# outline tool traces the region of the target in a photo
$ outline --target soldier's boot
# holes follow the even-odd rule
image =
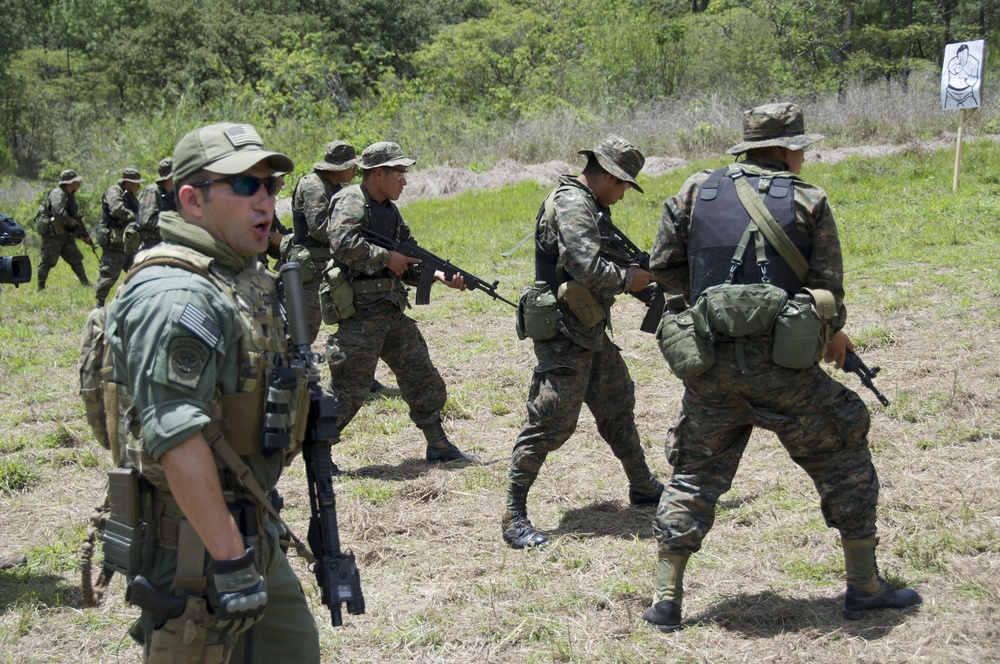
[[[445,462],[459,460],[472,460],[472,457],[465,454],[447,439],[440,420],[431,425],[421,428],[427,441],[426,454],[426,461],[430,463],[435,462]]]
[[[45,290],[45,281],[41,279],[40,279],[38,280],[37,281],[37,291],[41,291]]]
[[[688,559],[686,555],[660,553],[658,557],[653,605],[644,612],[641,617],[652,627],[664,633],[674,632],[681,628],[681,606],[683,595],[683,577]]]
[[[82,265],[76,266],[73,269],[81,285],[85,287],[91,287],[92,285],[87,276],[85,270]]]
[[[548,542],[549,538],[534,528],[527,516],[526,500],[530,485],[511,483],[508,488],[507,499],[507,507],[502,518],[502,532],[504,541],[513,548],[518,549],[540,547]]]
[[[629,481],[629,501],[632,506],[657,506],[664,488],[663,484],[657,480],[650,470],[644,458],[623,461],[623,466]]]
[[[875,552],[877,538],[856,540],[841,540],[844,551],[847,582],[843,614],[845,619],[854,620],[861,619],[866,611],[882,609],[899,609],[920,604],[923,600],[916,591],[908,588],[893,589],[878,573]]]

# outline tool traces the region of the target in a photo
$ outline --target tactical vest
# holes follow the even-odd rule
[[[112,216],[110,210],[107,197],[107,192],[102,198],[102,222],[107,228],[114,229],[123,229],[127,223]],[[122,198],[127,208],[137,215],[138,212],[138,201],[134,194],[126,191],[122,188],[123,193]]]
[[[221,433],[239,456],[249,456],[262,453],[261,441],[265,418],[265,406],[268,400],[268,380],[272,370],[279,362],[287,366],[290,360],[277,291],[277,277],[273,273],[252,268],[243,270],[233,278],[223,275],[212,263],[212,259],[192,248],[175,244],[160,244],[138,255],[136,264],[126,278],[123,288],[139,270],[155,265],[166,265],[191,271],[209,280],[234,303],[243,333],[240,340],[237,391],[231,394],[221,394],[218,389],[209,403],[210,422],[204,430],[208,439],[216,432]],[[134,406],[125,416],[129,431],[127,456],[156,489],[167,490],[163,467],[147,453],[141,443],[141,424]],[[283,452],[285,465],[298,453],[304,436],[309,397],[305,378],[301,377],[286,397],[290,418],[291,445]],[[222,476],[223,490],[238,489],[229,478]],[[217,456],[217,466],[222,472],[227,466]]]
[[[303,180],[300,179],[296,184],[292,197],[293,202],[292,215],[294,243],[301,246],[312,248],[328,247],[327,243],[317,240],[310,235],[304,209],[297,209],[294,205],[299,186]],[[318,175],[320,181],[324,187],[324,191],[328,200],[328,212],[332,207],[332,198],[335,192],[335,185],[330,184],[322,175]]]
[[[360,224],[362,229],[368,230],[393,240],[404,239],[399,237],[400,229],[402,225],[402,218],[396,206],[391,204],[387,205],[373,204],[369,194],[361,185],[352,185],[359,188],[364,197],[364,212]],[[349,267],[341,262],[334,259],[338,268],[350,272]],[[340,199],[349,188],[345,188],[335,194],[334,199]],[[387,270],[383,270],[389,276],[396,276]],[[360,275],[361,278],[368,278],[368,275]]]
[[[692,213],[687,248],[691,292],[689,301],[694,302],[705,289],[725,282],[733,265],[733,255],[744,233],[751,221],[751,217],[740,200],[728,167],[714,171],[698,190]],[[808,262],[813,241],[797,227],[794,205],[794,177],[789,174],[770,178],[757,175],[744,171],[747,182],[759,192],[764,194],[763,203],[785,233]],[[764,269],[771,284],[784,290],[790,297],[801,288],[802,282],[787,263],[770,244],[766,242],[765,255],[767,262]],[[753,242],[747,246],[742,262],[734,272],[732,282],[736,284],[762,283],[764,274],[756,259]]]
[[[556,193],[565,186],[560,184],[547,194],[541,205],[536,219],[535,242],[535,281],[546,281],[555,293],[560,285],[571,280],[559,263],[558,244],[555,253],[551,252],[543,246],[541,239],[543,227],[543,221],[550,229],[555,222],[554,200]],[[613,261],[616,257],[611,254],[607,245],[607,240],[611,231],[602,222],[605,212],[598,212],[596,219],[602,242],[599,256]]]

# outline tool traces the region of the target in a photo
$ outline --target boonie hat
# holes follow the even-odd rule
[[[369,170],[380,167],[385,167],[402,166],[409,167],[416,163],[416,160],[404,157],[401,147],[397,143],[391,142],[378,142],[369,146],[363,150],[361,168],[364,170]]]
[[[60,180],[58,183],[59,185],[68,184],[73,182],[82,181],[82,177],[74,170],[70,169],[66,169],[60,172]]]
[[[592,150],[588,149],[579,150],[578,154],[593,156],[604,170],[621,180],[627,182],[640,193],[644,193],[641,187],[636,183],[635,178],[643,167],[645,160],[641,152],[632,144],[623,138],[613,135],[609,135]]]
[[[330,171],[342,171],[358,165],[357,154],[354,146],[344,141],[336,140],[327,144],[324,149],[324,153],[322,161],[316,162],[313,166],[313,170]]]
[[[178,142],[173,154],[173,172],[175,180],[180,182],[202,169],[223,175],[237,175],[266,160],[271,169],[289,172],[294,171],[294,164],[290,158],[282,153],[264,150],[262,138],[251,124],[220,123],[202,127],[188,133]]]
[[[158,183],[163,182],[172,177],[172,169],[173,161],[171,157],[166,157],[159,162],[158,167],[158,177],[155,181]]]
[[[126,182],[139,183],[143,182],[140,172],[134,167],[129,166],[122,170],[121,182]]]
[[[745,111],[743,117],[743,141],[727,150],[729,155],[739,155],[755,148],[778,146],[793,150],[800,150],[824,138],[821,134],[806,134],[804,130],[804,120],[800,107],[790,103],[771,103]]]

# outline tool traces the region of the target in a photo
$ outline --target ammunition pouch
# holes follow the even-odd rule
[[[577,281],[571,280],[560,285],[558,290],[557,299],[567,305],[571,311],[585,328],[592,328],[606,319],[607,313],[605,307],[600,304],[592,292]]]
[[[836,316],[836,306],[833,294],[829,290],[814,289],[804,289],[792,299],[788,301],[774,321],[772,352],[772,361],[779,366],[794,369],[803,369],[811,367],[821,359],[832,334],[831,320]]]
[[[322,319],[325,324],[335,324],[349,319],[355,315],[356,311],[354,305],[354,290],[346,272],[342,270],[331,260],[323,271],[319,291],[320,307]]]
[[[107,247],[113,243],[114,231],[103,223],[98,223],[94,229],[94,240],[97,245],[101,247]]]
[[[675,376],[682,380],[688,380],[704,373],[715,364],[714,336],[701,307],[667,312],[662,317],[656,331],[656,339],[661,352]]]
[[[155,540],[150,523],[152,511],[152,493],[150,485],[135,468],[125,467],[108,471],[108,490],[110,510],[102,537],[105,566],[128,576],[140,574],[153,561]]]
[[[695,306],[702,310],[710,326],[717,332],[730,337],[737,338],[770,333],[776,318],[785,306],[788,298],[783,290],[773,285],[762,283],[758,284],[722,284],[705,289],[699,297]]]
[[[285,262],[298,262],[300,266],[300,276],[303,284],[312,282],[316,279],[317,275],[313,256],[310,248],[290,242],[289,244],[285,245],[283,237],[281,247],[279,247],[279,251],[282,258]]]
[[[130,254],[135,254],[142,248],[142,239],[140,235],[139,230],[135,222],[131,222],[125,228],[122,234],[125,251]]]
[[[523,290],[520,295],[516,311],[516,329],[518,338],[522,340],[529,338],[542,341],[554,338],[557,333],[557,323],[562,317],[562,313],[559,309],[559,302],[546,281],[536,281],[534,285]]]

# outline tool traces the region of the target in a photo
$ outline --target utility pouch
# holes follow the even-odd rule
[[[774,321],[787,302],[787,295],[783,290],[773,285],[760,283],[758,284],[722,284],[705,289],[699,297],[699,306],[703,305],[706,319],[716,332],[735,338],[771,332]]]
[[[322,272],[323,279],[319,289],[320,306],[322,319],[325,324],[335,324],[353,317],[356,312],[354,305],[354,291],[346,273],[330,261]],[[310,257],[307,262],[313,263]]]
[[[701,311],[689,308],[678,312],[670,309],[664,314],[656,331],[656,339],[661,352],[675,376],[682,380],[693,378],[705,372],[714,365],[716,356],[713,336],[709,325]]]
[[[832,329],[829,323],[836,315],[836,304],[831,291],[803,289],[787,303],[775,321],[772,349],[772,361],[779,366],[794,369],[803,369],[811,367],[822,358]]]
[[[303,284],[312,282],[317,278],[314,260],[308,248],[301,245],[291,244],[282,255],[285,262],[298,262],[300,265],[300,277]]]
[[[46,204],[44,203],[39,206],[34,219],[35,227],[39,234],[43,236],[47,234],[50,229],[51,219],[48,213]]]
[[[107,226],[102,223],[98,223],[94,229],[94,240],[97,245],[102,247],[106,247],[110,244],[112,231]]]
[[[123,241],[125,250],[127,253],[134,254],[138,252],[142,245],[142,242],[136,222],[132,222],[127,225],[123,232]]]
[[[133,576],[142,572],[146,561],[151,561],[153,553],[153,539],[147,536],[147,525],[142,516],[150,511],[144,509],[150,493],[148,485],[136,469],[129,467],[108,471],[108,491],[110,510],[103,536],[104,565],[128,576]]]
[[[599,303],[593,293],[577,281],[571,280],[560,285],[557,296],[558,301],[565,303],[585,328],[592,328],[606,319],[606,309]]]
[[[557,333],[557,322],[563,318],[556,297],[548,283],[543,281],[536,281],[533,286],[525,288],[520,295],[516,311],[516,330],[519,339],[547,340],[555,337]]]
[[[203,598],[190,595],[186,598],[185,610],[180,616],[168,620],[154,630],[147,646],[146,661],[150,664],[178,664],[192,662],[224,662],[224,644],[215,644],[210,651],[206,651],[206,644],[209,626],[215,622],[215,617],[209,611],[207,601]]]

